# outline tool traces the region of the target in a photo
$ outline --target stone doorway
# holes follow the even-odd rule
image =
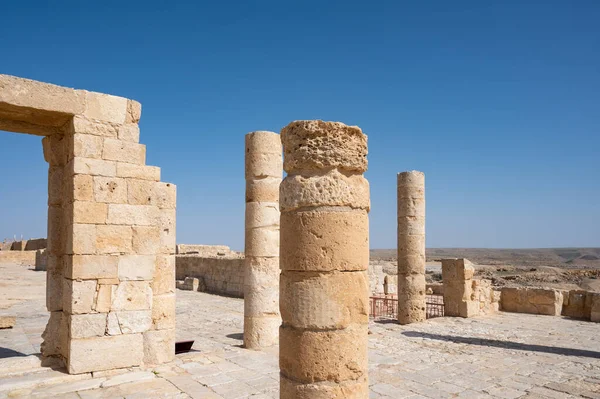
[[[99,93],[71,89],[0,74],[0,130],[43,136],[42,142],[44,158],[48,165],[48,225],[46,306],[51,315],[43,335],[42,356],[60,358],[72,374],[167,362],[174,356],[175,327],[175,270],[174,266],[176,189],[174,185],[160,182],[160,168],[145,165],[146,146],[139,144],[139,122],[142,106],[136,101]]]

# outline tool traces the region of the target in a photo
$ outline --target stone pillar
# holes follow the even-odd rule
[[[424,321],[426,317],[426,292],[425,269],[426,264],[425,247],[425,180],[424,173],[417,171],[400,172],[397,177],[398,213],[398,300],[398,320],[400,324],[407,324]]]
[[[472,317],[479,314],[479,301],[473,300],[473,284],[472,280],[474,273],[474,269],[470,261],[466,259],[442,259],[442,277],[444,288],[444,316]]]
[[[245,138],[245,167],[246,191],[245,236],[244,292],[244,346],[250,349],[259,349],[277,344],[279,328],[281,321],[279,309],[279,223],[280,216],[279,207],[279,187],[282,177],[282,152],[280,136],[272,132],[258,131],[247,134]]]
[[[281,252],[280,307],[283,322],[280,331],[280,344],[281,398],[368,398],[368,276],[369,250],[368,213],[370,206],[368,181],[361,175],[367,170],[367,138],[358,127],[345,125],[338,122],[308,121],[294,121],[281,130],[284,153],[284,170],[288,173],[280,188],[281,222]]]

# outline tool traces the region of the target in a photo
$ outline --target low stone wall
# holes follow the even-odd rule
[[[0,264],[4,263],[8,263],[21,265],[34,266],[36,262],[36,251],[24,251],[19,250],[15,251],[0,251]]]
[[[177,244],[176,247],[176,254],[183,255],[187,254],[189,255],[194,254],[200,256],[212,257],[221,256],[235,255],[237,253],[231,250],[228,246],[222,245],[207,245],[185,244]]]
[[[45,249],[47,246],[47,239],[43,238],[38,239],[22,240],[17,241],[13,241],[10,245],[10,250],[17,251],[34,251],[40,249]]]
[[[457,316],[466,318],[493,313],[499,310],[499,295],[494,291],[490,280],[477,279],[473,279],[474,271],[472,264],[468,259],[461,258],[459,259],[442,259],[442,268],[444,308],[446,316]]]
[[[35,264],[35,270],[38,271],[46,271],[47,269],[47,258],[46,249],[40,249],[36,251]]]
[[[560,290],[537,288],[515,288],[503,287],[501,293],[501,310],[509,312],[526,313],[535,314],[557,316],[561,315],[563,304],[563,294]]]
[[[206,292],[242,298],[244,290],[243,284],[244,268],[244,257],[242,253],[234,253],[224,256],[176,255],[176,280],[183,280],[187,277],[191,277],[202,279]]]

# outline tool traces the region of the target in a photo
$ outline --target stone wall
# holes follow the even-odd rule
[[[217,256],[224,256],[234,254],[236,253],[227,246],[223,245],[209,245],[181,244],[176,245],[176,254],[181,255],[189,254],[190,255],[195,254],[195,255],[212,257]]]
[[[242,253],[233,252],[225,256],[176,255],[176,280],[183,280],[187,277],[194,277],[203,280],[206,291],[213,293],[242,298],[243,294],[244,258]]]
[[[27,266],[31,266],[35,265],[36,255],[36,251],[22,251],[0,251],[0,264],[9,264],[7,263],[22,265]]]
[[[561,315],[563,304],[563,294],[560,290],[536,288],[514,288],[504,287],[501,291],[501,310],[509,312],[525,313],[558,316]]]
[[[499,293],[494,291],[490,280],[478,279],[473,279],[474,269],[470,261],[466,259],[442,259],[443,290],[445,314],[447,316],[458,316],[466,318],[481,315],[490,314],[499,310]]]

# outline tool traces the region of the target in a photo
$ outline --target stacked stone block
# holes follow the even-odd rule
[[[175,298],[174,293],[175,209],[175,185],[160,182],[160,168],[145,165],[145,146],[139,143],[140,104],[124,98],[79,90],[75,90],[0,74],[0,129],[46,136],[42,140],[44,156],[49,165],[48,178],[47,306],[50,316],[41,350],[45,357],[58,357],[64,360],[70,373],[79,373],[170,361],[174,353]]]
[[[398,320],[400,324],[407,324],[424,321],[426,317],[426,290],[425,269],[426,265],[425,248],[425,178],[424,173],[417,171],[400,172],[397,177],[398,234]]]
[[[281,135],[284,151],[284,170],[288,173],[280,188],[281,222],[281,252],[280,307],[283,322],[280,331],[280,344],[281,398],[368,398],[367,338],[369,285],[367,271],[369,261],[368,212],[370,207],[369,184],[362,175],[367,169],[367,138],[359,128],[336,122],[310,121],[295,121],[282,129]]]
[[[444,312],[445,316],[457,316],[466,318],[475,316],[479,314],[480,303],[478,298],[474,300],[473,285],[472,279],[474,274],[474,269],[470,261],[466,259],[442,259],[442,276],[444,287]]]
[[[282,154],[280,135],[272,132],[258,131],[247,134],[245,138],[245,168],[246,190],[245,233],[244,318],[244,344],[247,349],[260,349],[278,344],[278,332],[281,321],[279,309],[279,187],[282,176]]]

